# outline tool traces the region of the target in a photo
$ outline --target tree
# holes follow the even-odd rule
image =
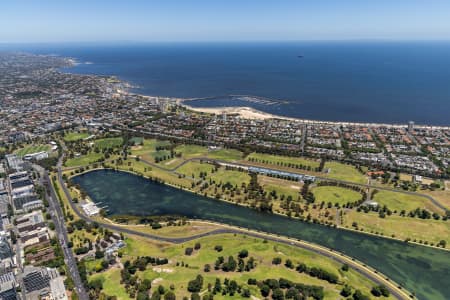
[[[282,300],[284,299],[284,295],[283,290],[279,289],[281,288],[275,288],[277,289],[273,290],[272,297],[272,299],[277,300]]]
[[[353,300],[369,300],[371,299],[367,296],[363,294],[362,293],[360,290],[356,290],[353,295]]]
[[[219,278],[216,278],[213,292],[216,293],[220,292],[222,290],[221,283]]]
[[[203,284],[203,278],[201,275],[197,275],[196,279],[189,281],[188,286],[188,291],[193,293],[197,293],[201,291]]]
[[[165,300],[176,300],[176,296],[175,295],[172,291],[169,291],[165,294],[164,299]]]
[[[196,243],[195,244],[194,249],[197,250],[199,250],[201,248],[201,244],[198,242]]]
[[[371,292],[375,297],[386,296],[384,297],[389,297],[390,293],[386,286],[382,285],[378,285],[380,286],[376,286],[372,287]]]
[[[249,298],[251,297],[251,293],[249,289],[243,289],[242,293],[242,297]]]
[[[348,297],[350,296],[352,292],[351,288],[347,285],[345,285],[342,290],[341,289],[340,295],[344,297]]]
[[[281,264],[282,260],[280,257],[275,257],[274,259],[273,257],[272,264],[277,265]]]
[[[267,297],[269,294],[271,289],[270,288],[268,285],[264,284],[265,285],[262,285],[260,290],[261,292],[261,294],[263,297]]]
[[[285,263],[285,266],[290,269],[293,269],[294,267],[292,260],[288,259],[287,259]]]
[[[221,252],[223,249],[224,248],[220,245],[216,245],[214,248],[217,252]]]
[[[209,264],[205,264],[204,268],[204,272],[210,272],[211,267],[210,266]]]
[[[190,256],[193,252],[193,248],[189,247],[185,249],[185,255],[186,255]]]
[[[151,299],[152,300],[160,300],[161,298],[161,296],[157,290],[154,292],[153,293]]]
[[[95,279],[91,280],[88,284],[89,289],[92,289],[98,291],[102,290],[103,286],[102,282],[100,278]]]
[[[48,226],[50,230],[54,231],[55,229],[55,224],[53,222],[49,222]]]
[[[160,285],[158,287],[158,291],[162,296],[165,292],[165,290],[164,286]]]
[[[144,291],[140,291],[142,292],[138,292],[137,297],[136,299],[139,300],[148,300],[150,299],[148,295],[148,292]]]
[[[343,264],[341,268],[341,270],[346,272],[350,269],[349,268],[348,264]]]
[[[201,299],[198,293],[192,293],[191,296],[191,300],[201,300]]]
[[[241,258],[245,258],[248,257],[248,250],[244,249],[240,251],[238,255],[240,259]]]

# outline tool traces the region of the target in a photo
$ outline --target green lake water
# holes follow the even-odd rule
[[[131,215],[181,215],[191,218],[198,218],[273,233],[304,240],[337,250],[353,257],[379,270],[417,295],[421,299],[450,299],[450,252],[431,248],[344,230],[335,229],[320,225],[307,223],[281,216],[259,212],[255,210],[200,196],[148,180],[132,174],[110,170],[97,170],[73,178],[73,182],[80,185],[95,202],[107,205],[110,215],[126,214]]]

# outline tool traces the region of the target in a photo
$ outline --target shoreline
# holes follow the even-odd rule
[[[369,280],[376,281],[375,278],[382,281],[393,290],[397,291],[398,299],[417,299],[408,289],[374,267],[363,262],[358,259],[337,250],[324,246],[320,244],[297,238],[291,237],[287,235],[273,233],[220,222],[211,220],[195,218],[187,218],[190,221],[213,225],[238,231],[242,234],[248,234],[260,238],[268,238],[275,242],[286,241],[289,245],[298,246],[306,250],[313,251],[320,255],[327,257],[326,252],[332,260],[338,261],[343,260],[350,265],[355,266],[370,272],[373,277],[367,277]],[[150,180],[152,179],[147,176],[138,174],[132,171],[101,167],[99,168],[91,169],[69,177],[71,178],[83,175],[92,172],[104,170],[110,170],[127,173]],[[127,228],[128,224],[121,224],[113,221],[108,215],[100,218],[114,226]],[[166,185],[178,189],[197,195],[202,196],[186,188],[181,188],[169,183],[165,182],[160,184]],[[230,202],[223,199],[215,199],[207,197],[211,200],[221,201],[240,206],[247,207],[244,205]],[[162,237],[153,234],[151,239],[157,240]],[[187,237],[187,239],[195,239],[200,237],[195,235]],[[92,199],[88,196],[89,202],[96,203]],[[70,202],[71,207],[76,206],[74,202]],[[60,182],[63,187],[67,188],[64,182]],[[135,230],[135,234],[140,235],[141,232]],[[286,217],[278,213],[273,214]],[[61,169],[57,172],[64,172]],[[217,230],[212,230],[209,234]],[[314,251],[314,249],[319,250],[319,252]],[[364,276],[364,273],[358,272]],[[80,212],[77,208],[76,212]],[[377,236],[372,234],[369,235]],[[383,238],[378,236],[376,237]]]
[[[269,214],[271,214],[283,217],[285,218],[294,219],[307,224],[314,224],[319,226],[323,226],[340,230],[348,231],[364,235],[372,236],[377,238],[386,239],[413,245],[426,247],[438,250],[450,251],[450,249],[433,246],[411,241],[406,242],[402,239],[385,235],[379,235],[366,231],[362,231],[351,228],[344,227],[339,225],[335,227],[332,225],[328,225],[319,223],[315,223],[304,221],[294,217],[289,217],[281,213],[277,212],[273,212]],[[232,202],[222,198],[213,198],[209,196],[205,196],[196,192],[192,190],[187,187],[178,186],[172,183],[164,181],[165,182],[158,182],[158,183],[198,196],[207,198],[213,201],[219,201],[238,206],[253,209],[249,206],[241,203]],[[111,170],[117,172],[122,172],[144,178],[145,179],[153,181],[157,177],[149,177],[145,175],[136,173],[136,172],[123,169],[118,169],[111,167],[96,167],[98,168],[89,169],[79,173],[73,175],[69,177],[70,179],[79,176],[87,174],[91,172],[106,170]],[[201,220],[211,222],[216,222],[214,221],[199,219],[194,219],[188,218],[191,220]],[[96,204],[88,195],[87,199],[92,203]],[[62,169],[62,174],[66,171]],[[108,219],[108,214],[104,219]],[[139,215],[129,215],[136,217]]]
[[[290,121],[313,125],[350,126],[382,127],[395,128],[401,128],[408,127],[408,124],[398,123],[359,122],[339,121],[334,121],[307,119],[278,115],[269,113],[247,106],[208,107],[194,107],[184,102],[192,100],[192,98],[181,98],[166,96],[150,95],[142,94],[137,90],[141,87],[123,79],[116,75],[104,75],[94,74],[76,73],[81,75],[102,76],[110,76],[115,78],[127,87],[127,89],[122,91],[125,94],[132,94],[149,98],[160,98],[172,101],[190,111],[214,114],[236,114],[245,119],[258,120],[265,120],[274,119]],[[413,127],[423,129],[433,129],[450,130],[450,126],[436,125],[415,124]],[[73,57],[63,57],[72,64],[64,68],[71,68],[81,64],[92,65],[96,63],[90,62],[84,63]],[[62,73],[72,74],[59,68],[58,71]]]
[[[273,114],[261,111],[251,107],[245,106],[210,107],[194,107],[183,102],[190,100],[188,99],[177,99],[176,103],[188,110],[218,115],[223,114],[236,114],[245,119],[252,119],[263,120],[274,119],[290,121],[313,125],[313,124],[317,125],[352,126],[380,127],[399,128],[403,128],[408,127],[408,124],[396,123],[357,122],[337,121],[316,120],[291,117]],[[423,129],[437,129],[450,130],[450,126],[434,125],[427,125],[415,124],[413,127]],[[157,96],[149,96],[153,98]]]

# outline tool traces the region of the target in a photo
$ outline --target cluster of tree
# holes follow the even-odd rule
[[[248,272],[256,267],[255,261],[253,257],[248,258],[245,262],[245,260],[248,256],[248,250],[243,250],[238,254],[237,261],[233,256],[229,256],[226,262],[223,256],[219,256],[215,262],[214,267],[215,270],[221,270],[225,272]]]
[[[411,211],[408,213],[408,217],[413,217],[411,218],[417,217],[423,219],[431,219],[432,217],[436,220],[440,220],[440,216],[436,213],[432,213],[426,209],[416,208],[415,210]]]
[[[185,250],[185,255],[191,256],[194,251],[195,250],[199,250],[201,248],[201,244],[198,242],[196,242],[193,249],[192,247],[187,247]]]
[[[215,283],[213,288],[212,286],[212,295],[218,294],[234,296],[237,293],[246,298],[249,298],[251,295],[249,290],[247,289],[243,289],[240,285],[239,286],[235,280],[230,280],[227,278],[224,279],[224,282],[222,286],[220,279],[216,277]]]
[[[160,265],[167,264],[168,260],[165,258],[156,258],[148,256],[143,257],[139,257],[131,263],[128,259],[123,265],[123,269],[121,271],[121,281],[125,286],[127,292],[131,298],[135,298],[137,294],[137,299],[149,299],[148,294],[151,287],[151,281],[147,279],[141,280],[136,274],[137,270],[141,271],[145,271],[148,264],[156,265]]]
[[[44,168],[48,170],[51,170],[57,165],[58,159],[57,157],[50,157],[46,158],[36,161],[37,164]]]
[[[311,182],[307,181],[305,181],[300,192],[304,200],[308,203],[314,203],[315,201],[315,197],[314,195],[309,189]]]
[[[292,168],[302,170],[320,172],[324,169],[325,160],[322,160],[319,166],[317,167],[311,167],[310,165],[306,165],[299,163],[295,163],[280,161],[273,161],[266,159],[260,159],[252,157],[248,157],[248,161],[253,162],[265,164],[275,165],[279,166]]]
[[[203,277],[200,275],[196,275],[198,276],[194,279],[188,282],[188,288],[187,286],[188,291],[192,293],[196,293],[200,292],[203,287]]]
[[[273,300],[277,300],[292,299],[299,300],[312,298],[318,300],[324,299],[324,292],[323,287],[317,286],[307,285],[299,283],[295,283],[289,280],[282,278],[278,279],[267,279],[263,281],[258,281],[255,279],[250,278],[247,283],[250,285],[257,285],[260,290],[262,296],[267,298],[270,294]]]
[[[370,297],[366,295],[365,295],[359,290],[355,290],[354,292],[351,286],[345,285],[342,289],[340,293],[340,295],[347,298],[347,299],[358,300],[370,300]]]
[[[382,285],[380,285],[372,287],[371,292],[373,296],[378,297],[382,296],[387,297],[391,296],[390,295],[390,293],[386,286]]]
[[[300,273],[305,273],[313,277],[327,281],[330,283],[334,284],[338,283],[339,277],[335,274],[323,269],[316,267],[308,267],[305,263],[301,263],[297,265],[296,270]]]

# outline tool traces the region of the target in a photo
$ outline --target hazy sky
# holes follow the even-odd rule
[[[343,39],[450,39],[450,0],[269,0],[124,0],[120,1],[110,0],[0,0],[0,42],[48,42],[71,41],[181,41],[269,40]]]

